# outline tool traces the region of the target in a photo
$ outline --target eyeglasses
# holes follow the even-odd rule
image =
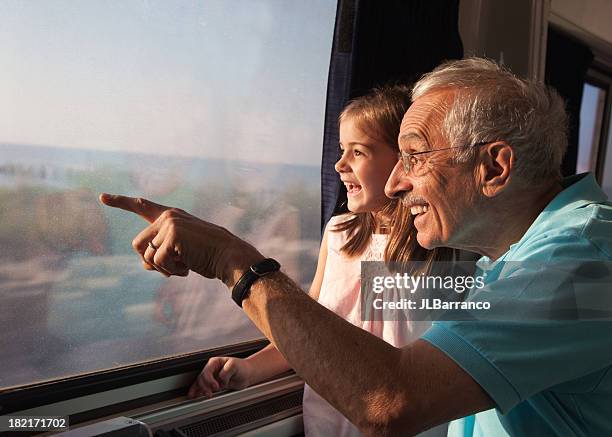
[[[402,152],[398,153],[398,159],[402,161],[405,175],[411,174],[414,176],[421,176],[426,173],[425,159],[419,158],[416,156],[435,152],[459,148],[464,148],[479,147],[490,143],[493,141],[483,141],[485,142],[480,142],[467,146],[457,146],[444,148],[412,153]]]

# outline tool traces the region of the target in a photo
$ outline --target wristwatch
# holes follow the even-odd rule
[[[275,260],[271,258],[267,258],[259,262],[250,266],[234,286],[232,292],[232,298],[241,308],[243,300],[249,295],[250,288],[256,280],[266,275],[280,270],[280,264]]]

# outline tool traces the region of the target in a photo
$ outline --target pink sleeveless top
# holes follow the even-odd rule
[[[428,322],[402,322],[377,320],[363,321],[361,317],[360,294],[360,261],[383,261],[388,235],[373,234],[369,246],[360,257],[348,258],[340,252],[340,248],[347,242],[347,232],[331,232],[336,224],[346,219],[346,215],[331,218],[328,226],[327,241],[328,246],[326,264],[318,302],[353,324],[379,337],[396,347],[401,347],[417,339],[432,325]],[[314,437],[323,436],[360,436],[358,429],[340,413],[306,384],[303,399],[303,415],[305,435]],[[355,387],[355,392],[358,393],[360,387]]]

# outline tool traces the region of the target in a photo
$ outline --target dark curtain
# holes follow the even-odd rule
[[[565,100],[569,117],[568,148],[562,163],[562,174],[566,176],[575,174],[576,170],[578,151],[578,142],[580,118],[580,110],[584,83],[587,71],[593,60],[593,54],[587,46],[550,26],[548,30],[545,83],[556,89]]]
[[[334,165],[338,158],[338,115],[350,99],[362,95],[375,86],[390,83],[409,83],[447,59],[460,59],[463,55],[463,49],[458,30],[458,0],[389,0],[384,2],[375,0],[339,0],[338,4],[328,82],[321,177],[322,230],[332,215],[346,211],[346,191],[334,169]]]

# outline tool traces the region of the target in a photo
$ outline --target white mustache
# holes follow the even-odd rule
[[[421,205],[429,203],[422,198],[408,194],[405,194],[405,195],[401,197],[401,201],[404,206],[409,207],[417,205]]]

